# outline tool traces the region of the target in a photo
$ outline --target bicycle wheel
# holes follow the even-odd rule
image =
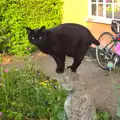
[[[109,68],[107,66],[108,62],[111,61],[112,55],[114,54],[113,50],[114,52],[114,44],[113,39],[114,41],[114,36],[110,33],[109,32],[105,32],[101,34],[98,40],[100,43],[100,45],[98,46],[96,46],[96,56],[97,62],[100,67],[105,70],[109,70]]]

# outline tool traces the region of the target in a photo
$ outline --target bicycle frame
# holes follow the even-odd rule
[[[117,45],[117,42],[120,42],[120,40],[117,39],[120,36],[120,34],[117,34],[117,36],[112,38],[112,40],[103,48],[102,52],[106,55],[108,55],[110,57],[111,60],[113,57],[114,54],[115,54],[120,57],[119,55],[117,55],[115,52],[112,51],[112,48],[115,47]],[[110,48],[106,50],[109,50],[106,52],[105,49],[111,44],[113,45]],[[113,44],[112,43],[113,43]],[[111,54],[110,54],[111,53]]]
[[[111,29],[115,34],[115,36],[109,32],[104,32],[99,36],[98,41],[101,41],[101,44],[100,45],[96,47],[96,57],[98,64],[101,68],[105,70],[109,70],[108,65],[107,67],[108,63],[112,63],[113,65],[113,70],[118,62],[119,64],[120,62],[120,49],[119,51],[120,47],[120,21],[113,20],[115,21],[112,21],[111,25]],[[101,38],[104,36],[107,36],[105,35],[110,36],[110,39],[108,39],[104,38],[103,40],[104,40],[106,39],[107,40],[102,42],[102,40]],[[117,29],[116,27],[117,24]],[[110,40],[109,42],[107,41]]]

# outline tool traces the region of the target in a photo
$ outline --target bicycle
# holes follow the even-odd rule
[[[115,68],[117,64],[118,65],[120,62],[120,21],[116,20],[112,20],[111,25],[111,29],[115,34],[115,36],[109,32],[103,32],[98,39],[98,40],[100,43],[100,45],[98,46],[96,46],[96,56],[97,62],[100,67],[105,70],[109,70],[108,63],[112,63],[113,64],[113,68]],[[106,37],[108,38],[105,38]]]

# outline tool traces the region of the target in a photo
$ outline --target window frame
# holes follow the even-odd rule
[[[108,3],[106,3],[106,0],[103,0],[103,2],[99,2],[99,0],[96,0],[96,2],[92,2],[92,0],[88,0],[88,14],[87,21],[98,22],[100,23],[111,24],[111,21],[114,20],[120,20],[120,19],[115,19],[114,16],[114,6],[115,4],[119,4],[120,6],[120,3],[114,3],[114,0],[112,0],[112,3]],[[112,11],[112,18],[107,18],[106,15],[106,4],[111,5],[109,4],[111,4],[112,8],[113,8]],[[98,4],[103,4],[103,17],[99,16],[98,15]],[[97,13],[96,11],[96,16],[93,16],[92,13],[92,4],[95,4],[93,3],[97,4],[96,9]]]

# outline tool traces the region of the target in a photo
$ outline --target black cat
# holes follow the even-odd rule
[[[26,28],[28,33],[28,38],[30,42],[39,48],[39,50],[43,52],[44,53],[51,55],[54,59],[57,65],[56,72],[58,73],[62,73],[64,72],[65,60],[65,56],[73,57],[74,62],[73,63],[72,65],[67,68],[69,68],[73,71],[71,72],[76,72],[77,69],[84,57],[88,49],[93,42],[95,45],[99,45],[100,44],[94,37],[88,29],[81,25],[76,24],[72,23],[65,23],[60,25],[59,25],[56,27],[50,29],[46,29],[45,26],[42,27],[38,29],[32,30],[32,29],[28,27]]]

